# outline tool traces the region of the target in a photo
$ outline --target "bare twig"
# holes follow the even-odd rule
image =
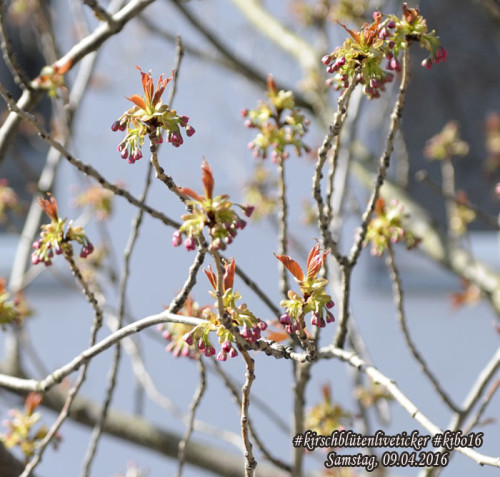
[[[318,152],[318,157],[315,168],[315,173],[313,179],[313,186],[312,190],[313,196],[316,202],[318,218],[324,248],[330,248],[333,254],[339,263],[344,263],[345,259],[337,249],[337,245],[330,233],[329,228],[328,214],[326,210],[321,190],[321,181],[323,174],[323,168],[328,156],[329,151],[334,147],[333,156],[337,156],[337,150],[339,143],[337,139],[340,135],[345,118],[350,98],[357,83],[356,74],[348,86],[339,98],[337,109],[333,120]]]
[[[68,416],[73,401],[86,378],[88,367],[90,362],[86,361],[83,365],[76,383],[69,391],[64,405],[58,417],[38,446],[36,454],[29,461],[20,477],[29,477],[38,464],[40,463],[45,449],[55,436],[63,423]],[[92,307],[94,311],[94,318],[91,330],[90,343],[90,347],[95,344],[97,337],[97,333],[102,325],[103,314],[101,309],[98,304],[96,297],[83,277],[72,256],[65,254],[65,258],[69,265],[75,277]]]
[[[384,183],[390,162],[390,158],[394,147],[394,142],[399,126],[404,106],[409,79],[409,49],[404,50],[402,66],[402,77],[399,89],[398,97],[391,115],[391,121],[384,151],[380,157],[378,173],[366,208],[362,217],[362,221],[350,251],[348,262],[342,267],[343,275],[343,287],[346,292],[343,297],[341,313],[336,334],[334,338],[334,345],[341,348],[344,345],[347,333],[347,326],[349,315],[349,294],[351,271],[356,264],[362,249],[363,243],[366,236],[368,225],[372,217],[376,202],[379,196],[381,187]]]
[[[390,243],[387,249],[388,253],[388,257],[387,261],[393,285],[394,294],[394,298],[397,310],[398,321],[402,330],[406,344],[411,353],[420,366],[423,372],[431,382],[439,395],[449,408],[455,412],[460,413],[461,411],[441,385],[438,379],[430,369],[428,365],[419,351],[410,335],[407,325],[406,315],[404,308],[403,289],[400,275],[395,260],[393,247]]]
[[[104,401],[98,421],[92,432],[87,452],[82,467],[81,477],[87,477],[90,471],[92,462],[95,456],[107,413],[110,406],[113,395],[116,385],[116,379],[119,367],[121,356],[121,342],[118,342],[114,349],[113,359],[109,373],[108,384],[106,389]],[[139,209],[133,222],[130,236],[124,252],[124,267],[119,286],[119,294],[118,317],[116,329],[121,328],[125,312],[125,304],[127,287],[130,270],[130,261],[134,247],[138,238],[140,229],[143,219],[143,210]],[[152,171],[152,167],[149,163],[145,184],[140,200],[144,204],[151,185]]]
[[[266,458],[268,460],[279,468],[289,472],[292,468],[280,459],[272,455],[269,449],[264,444],[258,435],[257,430],[256,430],[252,419],[248,419],[248,423],[251,434],[256,445]],[[213,362],[216,372],[220,375],[229,391],[230,391],[239,407],[241,408],[242,404],[242,401],[239,395],[239,391],[233,382],[222,368],[217,360],[214,359]],[[276,414],[270,414],[268,409],[263,409],[270,418],[271,419],[276,420]],[[259,400],[257,396],[253,396],[253,401],[255,407],[259,404]],[[285,424],[280,422],[280,428],[284,430],[287,434],[289,434]]]
[[[9,69],[16,84],[23,90],[27,89],[31,90],[30,80],[25,71],[21,67],[18,62],[11,42],[8,35],[6,25],[6,19],[5,4],[2,0],[0,3],[0,47],[5,63]]]
[[[279,157],[278,162],[278,200],[280,207],[278,216],[279,232],[278,234],[279,250],[280,255],[287,255],[288,251],[288,204],[286,194],[285,165],[285,160],[283,157]],[[278,260],[278,264],[280,272],[280,290],[282,295],[286,298],[289,289],[288,272],[286,268],[282,262]]]
[[[206,388],[206,371],[203,359],[200,355],[197,360],[198,362],[200,372],[199,383],[190,406],[190,410],[189,417],[185,434],[183,438],[179,443],[178,450],[178,468],[176,476],[181,477],[186,457],[186,450],[193,430],[196,411],[200,403]]]

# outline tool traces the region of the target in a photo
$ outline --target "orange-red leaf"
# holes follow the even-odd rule
[[[302,281],[304,278],[304,274],[299,264],[289,256],[281,255],[274,254],[277,259],[281,261],[284,265],[294,276],[297,280]]]
[[[52,221],[56,222],[58,219],[58,212],[57,203],[54,197],[49,193],[48,195],[48,199],[39,198],[39,204],[44,211]]]
[[[162,76],[161,74],[158,80],[155,92],[153,99],[153,104],[156,105],[160,99],[163,93],[166,86],[174,77],[174,70],[172,70],[172,74],[171,77],[167,78],[163,78],[163,74]]]
[[[343,27],[358,44],[361,44],[361,37],[359,33],[346,27],[346,25],[342,23],[337,20],[335,20],[336,22],[337,23]]]
[[[206,160],[204,159],[201,167],[202,171],[202,181],[205,191],[205,197],[211,199],[213,195],[214,184],[214,180],[212,170],[210,166]]]
[[[227,289],[233,288],[234,283],[235,267],[236,269],[234,257],[233,259],[232,257],[231,260],[225,264],[224,283],[224,290],[229,290]]]
[[[310,279],[314,279],[323,265],[330,250],[321,253],[321,246],[319,242],[312,248],[308,257],[307,266],[307,277]]]
[[[26,398],[25,403],[25,410],[27,415],[32,415],[33,411],[39,406],[42,401],[43,397],[42,394],[34,392],[30,392]]]
[[[140,108],[144,110],[146,110],[146,103],[142,97],[134,94],[129,97],[127,97],[127,99],[135,104]]]
[[[180,194],[190,197],[195,200],[201,202],[203,201],[203,198],[192,190],[191,188],[183,187],[178,187],[178,189],[177,189]]]
[[[217,278],[210,265],[209,264],[208,269],[203,269],[203,270],[207,276],[214,290],[217,290]]]
[[[288,333],[279,331],[269,331],[267,335],[267,339],[276,342],[280,342],[284,341],[289,338],[290,335]]]
[[[385,202],[384,198],[380,197],[379,197],[376,202],[375,205],[375,209],[374,207],[375,213],[379,216],[380,216],[384,215],[385,211]]]
[[[140,67],[136,65],[136,68],[140,71],[142,84],[145,95],[146,101],[147,104],[151,104],[154,92],[154,88],[153,81],[151,73],[144,73]]]

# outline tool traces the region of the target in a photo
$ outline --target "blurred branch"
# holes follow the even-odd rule
[[[95,51],[108,39],[122,30],[125,24],[156,0],[132,0],[112,17],[113,21],[112,27],[109,23],[102,24],[93,32],[71,48],[65,55],[55,62],[54,66],[64,67],[68,65],[72,68],[87,55]],[[0,128],[0,166],[4,159],[7,148],[11,139],[15,136],[15,132],[21,121],[21,118],[18,110],[31,111],[46,92],[39,90],[31,91],[26,89],[20,98],[17,102],[17,109],[11,109],[11,111]]]

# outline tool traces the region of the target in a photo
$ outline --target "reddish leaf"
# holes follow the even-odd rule
[[[156,105],[160,99],[163,93],[166,86],[170,81],[174,79],[174,70],[172,70],[172,74],[170,78],[167,78],[163,79],[163,75],[160,75],[158,81],[153,99],[153,104]]]
[[[232,257],[231,260],[225,264],[224,285],[224,289],[227,290],[231,288],[233,288],[234,283],[235,267],[236,269],[234,257],[233,259]]]
[[[267,339],[276,342],[280,342],[284,341],[289,338],[290,335],[288,333],[279,331],[269,331],[267,335]]]
[[[299,264],[294,260],[291,257],[283,255],[278,255],[274,254],[277,259],[281,261],[297,280],[302,281],[304,278],[304,274]]]
[[[410,8],[407,7],[407,3],[403,3],[402,7],[403,11],[403,15],[406,22],[410,24],[412,24],[414,21],[420,14],[418,9]]]
[[[201,202],[203,201],[203,198],[192,190],[191,188],[178,187],[177,191],[181,194],[186,196],[190,197],[195,200]]]
[[[50,195],[50,192],[48,195],[48,199],[39,198],[39,204],[44,211],[52,221],[56,222],[58,219],[58,212],[57,203],[54,197]]]
[[[345,29],[356,42],[356,43],[361,44],[361,37],[359,33],[346,27],[346,25],[342,23],[337,20],[334,20]]]
[[[129,97],[127,97],[127,99],[135,104],[140,108],[144,110],[147,108],[146,103],[142,97],[137,95],[133,95]]]
[[[153,80],[151,74],[152,73],[144,73],[140,67],[136,66],[136,68],[140,71],[143,89],[145,94],[146,102],[148,105],[151,104],[154,92]]]
[[[323,265],[330,250],[321,253],[320,247],[321,247],[319,242],[312,248],[308,257],[307,266],[307,277],[310,279],[314,279]]]
[[[203,269],[203,270],[207,276],[214,290],[217,290],[217,278],[210,265],[209,264],[208,269]]]
[[[30,392],[26,398],[25,403],[25,410],[27,415],[32,415],[33,411],[39,406],[42,401],[43,397],[42,394],[34,392]]]
[[[384,215],[385,211],[385,200],[381,197],[379,197],[376,202],[375,205],[375,209],[374,207],[375,213],[379,216],[380,216]]]
[[[271,95],[275,95],[277,91],[277,87],[272,74],[269,74],[267,78],[267,86],[269,91]]]
[[[202,171],[202,181],[205,191],[205,197],[211,199],[213,195],[214,184],[214,180],[212,170],[210,166],[206,160],[204,159],[201,167]]]

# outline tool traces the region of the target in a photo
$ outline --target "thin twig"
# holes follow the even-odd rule
[[[394,140],[399,127],[404,106],[409,79],[410,60],[409,49],[404,50],[402,66],[402,76],[398,96],[392,113],[388,136],[386,142],[385,148],[379,160],[379,167],[377,177],[373,188],[359,228],[355,239],[351,248],[347,264],[342,268],[343,274],[343,286],[344,290],[348,291],[350,287],[351,272],[358,260],[372,215],[390,164],[390,159],[394,146]],[[341,348],[344,346],[347,333],[347,327],[349,315],[349,308],[350,292],[343,296],[342,310],[337,331],[334,338],[334,346]]]
[[[103,429],[104,423],[109,409],[116,385],[116,380],[121,357],[121,342],[118,342],[114,349],[113,359],[109,373],[108,384],[106,389],[104,401],[98,421],[93,430],[85,458],[82,466],[81,477],[88,477],[91,467]],[[143,210],[139,209],[133,222],[130,236],[124,252],[123,262],[124,262],[123,272],[120,280],[119,291],[118,320],[117,319],[116,329],[120,329],[122,325],[125,312],[125,304],[127,287],[130,270],[130,263],[132,252],[137,241],[144,214]],[[145,184],[140,200],[144,204],[151,185],[152,171],[152,167],[149,163]]]
[[[497,217],[484,211],[481,207],[469,201],[462,198],[457,198],[457,195],[449,196],[445,194],[443,189],[429,177],[429,174],[424,170],[420,170],[415,175],[416,181],[423,182],[428,185],[431,189],[441,195],[446,200],[453,200],[458,205],[463,205],[477,214],[478,218],[491,228],[496,230],[500,229],[500,225]]]
[[[178,467],[176,477],[181,477],[186,455],[186,451],[194,426],[194,420],[197,409],[200,403],[206,388],[206,371],[203,359],[200,355],[197,360],[200,374],[198,386],[191,402],[189,417],[185,434],[183,438],[179,443],[178,448]]]
[[[69,414],[72,403],[85,380],[90,361],[86,361],[83,365],[76,383],[69,391],[64,405],[58,417],[38,446],[36,453],[28,463],[20,477],[29,477],[38,464],[40,463],[44,452],[47,446],[56,435],[61,426]],[[101,309],[98,304],[96,297],[83,277],[72,256],[66,254],[65,258],[69,265],[75,277],[92,307],[94,311],[94,318],[91,330],[90,343],[90,348],[95,344],[97,337],[97,333],[102,325],[103,314]]]
[[[286,194],[285,165],[285,160],[283,157],[279,157],[278,164],[278,203],[280,204],[278,218],[279,230],[278,235],[279,251],[280,255],[287,255],[288,251],[288,204]],[[278,263],[280,274],[280,290],[282,295],[286,298],[289,290],[288,273],[287,269],[281,261],[278,261]]]
[[[114,21],[111,15],[95,0],[82,0],[84,4],[90,7],[93,11],[97,19],[101,20],[106,21],[111,28],[115,27]]]
[[[400,275],[395,260],[393,247],[390,243],[387,248],[388,254],[387,262],[393,284],[393,288],[394,298],[397,310],[397,317],[407,346],[414,358],[419,364],[422,371],[432,383],[435,389],[441,398],[447,405],[452,410],[457,413],[461,412],[460,408],[456,405],[448,394],[443,388],[437,378],[430,369],[423,357],[417,348],[410,335],[407,325],[406,314],[404,308],[403,288]]]
[[[251,434],[256,445],[266,458],[268,460],[279,468],[289,472],[291,469],[290,465],[278,458],[273,456],[268,448],[264,444],[258,435],[252,419],[248,419],[248,423]],[[217,360],[213,359],[213,363],[216,371],[222,378],[226,386],[231,393],[238,406],[241,408],[242,404],[242,401],[239,395],[239,391],[233,382],[223,369]],[[285,423],[279,422],[280,428],[285,431],[288,436],[289,431],[286,427]],[[274,414],[270,415],[269,410],[264,408],[263,410],[271,419],[276,420],[276,416]],[[257,396],[254,396],[253,401],[254,407],[259,405],[259,400]]]
[[[402,76],[397,100],[392,111],[388,135],[384,151],[380,157],[378,175],[365,211],[362,218],[362,222],[358,231],[357,237],[350,251],[349,262],[351,266],[355,265],[359,257],[366,234],[368,225],[371,219],[375,205],[380,193],[380,189],[384,183],[390,163],[390,159],[394,146],[394,142],[400,123],[404,106],[410,75],[410,60],[409,49],[404,50],[402,65]]]
[[[9,69],[16,84],[23,90],[27,89],[30,90],[32,89],[29,78],[26,73],[17,61],[16,55],[15,53],[7,31],[6,22],[5,2],[0,1],[0,46],[5,63]]]
[[[336,149],[338,148],[339,143],[336,139],[340,135],[345,118],[350,98],[357,83],[355,74],[349,85],[338,99],[338,104],[336,113],[322,144],[318,151],[318,157],[315,168],[312,191],[317,207],[318,219],[322,238],[323,246],[331,249],[332,253],[339,263],[345,262],[345,257],[343,257],[337,249],[337,245],[330,233],[329,228],[328,214],[326,213],[321,188],[321,181],[323,174],[323,168],[328,156],[329,151],[334,147],[333,156],[337,155]]]
[[[311,362],[305,363],[295,363],[295,380],[293,388],[294,398],[294,406],[293,435],[302,434],[305,430],[305,394],[308,381],[309,382],[310,376]],[[293,467],[291,475],[293,477],[302,477],[303,473],[303,461],[305,449],[302,447],[297,447],[293,446]]]

